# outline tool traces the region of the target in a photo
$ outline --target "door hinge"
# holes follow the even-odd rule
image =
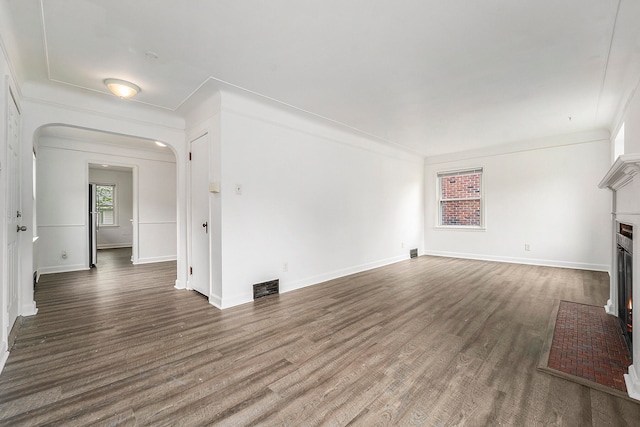
[[[190,267],[189,272],[190,275],[194,274],[193,273],[193,267]]]
[[[192,160],[192,154],[193,153],[189,152],[189,160]]]

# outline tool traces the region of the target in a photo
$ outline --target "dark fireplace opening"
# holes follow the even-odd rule
[[[617,275],[618,307],[618,316],[624,337],[631,353],[632,351],[632,311],[633,307],[632,294],[633,247],[633,226],[626,224],[618,223],[618,232],[616,233],[617,251],[617,262],[618,268]]]

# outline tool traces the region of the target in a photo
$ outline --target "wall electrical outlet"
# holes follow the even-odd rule
[[[530,251],[530,244],[527,243],[523,246],[525,246],[525,251]]]
[[[67,254],[66,250],[63,250],[61,253],[61,257],[62,259],[66,259],[67,258]]]
[[[288,272],[288,262],[283,262],[283,272]]]

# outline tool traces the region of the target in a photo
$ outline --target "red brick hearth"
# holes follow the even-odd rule
[[[623,375],[627,373],[631,360],[630,353],[625,343],[617,318],[607,314],[602,307],[561,301],[558,312],[555,327],[548,363],[549,368],[625,392],[627,392]]]

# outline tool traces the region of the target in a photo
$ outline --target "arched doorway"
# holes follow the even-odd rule
[[[178,257],[177,195],[178,191],[177,162],[175,153],[167,145],[161,146],[152,140],[63,125],[48,125],[40,129],[34,143],[36,155],[36,197],[34,201],[37,235],[34,245],[34,264],[39,274],[86,269],[91,266],[90,243],[89,188],[92,168],[102,168],[117,171],[131,171],[131,212],[117,219],[117,212],[107,226],[114,232],[120,230],[122,238],[129,232],[132,249],[132,263],[147,263],[174,260]],[[114,181],[101,183],[113,185],[116,194],[118,190]],[[121,193],[127,193],[123,187]]]

